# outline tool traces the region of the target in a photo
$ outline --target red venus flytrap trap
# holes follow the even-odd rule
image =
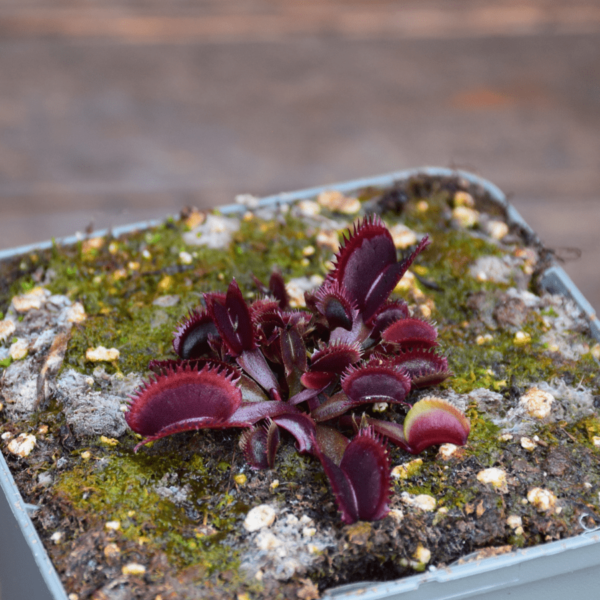
[[[273,468],[282,428],[295,437],[297,452],[311,454],[320,460],[334,492],[344,522],[381,519],[386,515],[391,473],[384,439],[414,454],[439,443],[465,444],[471,427],[463,413],[442,399],[423,399],[411,405],[408,399],[411,389],[437,385],[450,375],[446,358],[435,352],[438,331],[428,322],[410,316],[406,302],[387,298],[420,252],[430,243],[426,235],[410,255],[398,262],[392,236],[378,217],[367,218],[355,226],[336,256],[333,269],[315,293],[305,295],[307,310],[291,310],[282,275],[274,272],[267,287],[256,281],[265,297],[248,305],[234,279],[225,293],[205,293],[205,308],[194,311],[176,330],[173,344],[178,360],[150,362],[149,368],[156,373],[132,397],[126,419],[130,428],[145,438],[138,446],[178,432],[202,429],[244,428],[240,443],[250,467],[257,469]],[[381,402],[409,406],[403,425],[356,414],[362,406]],[[352,441],[341,432],[356,432]]]

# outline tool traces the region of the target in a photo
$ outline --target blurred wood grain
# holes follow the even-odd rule
[[[231,202],[236,193],[264,194],[328,183],[422,165],[454,166],[471,170],[495,182],[505,191],[548,246],[581,248],[582,256],[564,266],[594,306],[600,309],[600,237],[596,233],[600,220],[600,3],[590,0],[533,0],[484,3],[473,0],[319,0],[171,0],[58,1],[50,5],[40,0],[4,0],[0,4],[0,247],[8,247],[81,231],[90,223],[102,227],[162,216],[188,205],[207,207]]]

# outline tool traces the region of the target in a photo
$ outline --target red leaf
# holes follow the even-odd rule
[[[333,372],[340,373],[350,365],[356,363],[361,358],[361,350],[359,344],[346,344],[340,343],[338,344],[331,344],[316,352],[312,355],[311,360],[310,371],[329,372]]]
[[[296,414],[287,414],[273,417],[273,421],[282,428],[286,430],[293,435],[297,443],[296,449],[300,453],[312,452],[313,444],[313,440],[315,433],[315,424],[311,416],[298,413]]]
[[[409,447],[404,435],[404,428],[402,424],[380,420],[369,417],[364,417],[367,424],[373,428],[375,432],[386,437],[392,443],[403,448],[408,451]]]
[[[205,295],[208,311],[231,355],[235,357],[245,351],[253,350],[256,346],[254,339],[254,332],[249,308],[244,299],[235,279],[229,285],[224,304],[218,298],[210,294]]]
[[[269,282],[269,289],[274,297],[278,300],[279,306],[283,311],[289,307],[289,297],[287,293],[283,277],[280,271],[274,271],[271,275]]]
[[[239,444],[249,465],[255,469],[266,469],[274,467],[275,457],[280,438],[278,429],[276,424],[272,422],[266,427],[253,427],[245,431],[240,438]]]
[[[411,388],[410,378],[403,370],[386,361],[375,358],[365,364],[347,369],[342,379],[342,387],[347,396],[354,402],[358,404],[383,402],[394,403],[406,403],[406,398]]]
[[[435,327],[427,322],[417,318],[406,318],[393,323],[382,332],[381,336],[383,341],[390,343],[397,344],[404,348],[429,348],[437,346],[437,331]]]
[[[470,432],[470,423],[464,414],[458,409],[445,400],[438,398],[424,398],[416,403],[407,414],[404,424],[404,433],[411,453],[418,454],[430,446],[447,443],[464,446]]]
[[[300,334],[294,326],[288,330],[282,330],[279,338],[282,360],[285,370],[287,378],[293,373],[304,373],[307,368],[306,346]]]
[[[437,354],[432,350],[416,349],[407,350],[394,355],[392,359],[394,364],[400,366],[406,370],[411,379],[413,388],[420,388],[439,384],[451,375],[448,369],[448,364],[446,358]]]
[[[317,456],[321,463],[332,488],[338,507],[342,515],[342,520],[348,524],[352,524],[358,520],[358,508],[355,492],[346,473],[330,458],[325,454],[317,450]]]
[[[302,375],[301,382],[305,387],[314,390],[321,390],[325,388],[336,379],[338,373],[332,372],[307,372]]]
[[[201,371],[179,366],[144,383],[132,398],[129,409],[125,417],[130,428],[146,438],[145,443],[151,439],[157,439],[176,432],[204,428],[215,428],[226,427],[225,423],[242,404],[241,392],[235,385],[237,381],[231,373],[225,373],[207,364]]]
[[[362,429],[345,450],[340,466],[348,478],[356,497],[359,519],[369,521],[379,520],[386,516],[389,510],[387,505],[390,489],[390,468],[388,456],[384,446],[371,429]]]
[[[327,319],[328,326],[332,330],[338,327],[341,327],[347,330],[351,330],[354,321],[358,314],[356,307],[345,288],[337,281],[328,280],[315,292],[316,306],[317,310]]]
[[[333,343],[314,353],[311,359],[311,364],[308,372],[303,375],[301,379],[302,384],[307,388],[316,389],[324,388],[329,384],[350,365],[360,360],[361,352],[360,344]]]
[[[280,395],[279,384],[275,376],[259,348],[248,351],[243,351],[237,358],[237,363],[241,366],[243,370],[255,380],[277,400],[281,399]]]
[[[330,481],[343,521],[350,524],[360,520],[372,521],[381,519],[387,514],[390,483],[390,468],[386,450],[370,428],[362,431],[346,446],[339,466],[315,444],[317,454]]]
[[[398,320],[407,318],[409,315],[409,311],[407,303],[403,300],[387,301],[369,321],[368,325],[372,327],[372,330],[369,337],[377,341],[381,338],[381,332],[394,322]]]
[[[318,422],[322,422],[336,418],[344,414],[349,410],[357,405],[357,403],[350,399],[342,391],[328,399],[315,409],[311,411],[311,416]]]
[[[322,425],[316,425],[316,441],[320,450],[338,466],[341,462],[346,448],[351,441],[334,428]]]
[[[398,263],[396,257],[396,250],[391,234],[378,217],[367,217],[355,227],[352,233],[336,256],[336,266],[328,278],[341,284],[346,288],[351,299],[355,302],[365,321],[371,319],[386,300],[398,282],[417,256],[429,243],[428,236],[424,237],[410,256]]]
[[[218,336],[219,332],[208,312],[195,310],[190,312],[189,316],[178,326],[174,334],[173,345],[173,349],[178,356],[183,359],[195,359],[212,352],[208,342],[210,336]]]
[[[282,415],[293,414],[298,414],[299,412],[297,408],[281,401],[267,401],[265,402],[253,402],[243,403],[229,419],[226,424],[230,427],[246,427],[268,417],[274,418]]]

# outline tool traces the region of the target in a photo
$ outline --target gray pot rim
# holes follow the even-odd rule
[[[453,565],[440,569],[431,568],[425,573],[389,582],[366,582],[343,586],[327,591],[322,600],[454,600],[484,598],[554,598],[550,588],[543,590],[543,583],[560,579],[560,585],[571,591],[590,591],[600,584],[600,527],[573,537],[493,557]],[[0,547],[0,598],[12,600],[11,592],[21,581],[28,591],[20,590],[15,599],[27,597],[39,600],[68,600],[67,595],[29,516],[36,509],[23,501],[4,457],[0,452],[0,525],[4,534]],[[417,175],[440,177],[458,176],[484,189],[492,200],[505,210],[509,224],[518,226],[535,240],[536,235],[498,187],[485,179],[466,171],[435,167],[423,167],[263,197],[259,202],[259,209],[317,196],[321,191],[333,189],[347,193],[363,187],[385,187]],[[581,309],[589,322],[592,336],[600,342],[600,328],[594,309],[561,267],[554,263],[540,276],[540,285],[551,292],[571,298]],[[59,245],[69,245],[81,240],[80,236],[69,236],[59,239],[0,251],[0,261]],[[110,233],[115,237],[161,224],[160,219],[92,232],[89,237],[103,236]],[[235,214],[246,210],[244,206],[234,204],[218,208],[222,214]]]

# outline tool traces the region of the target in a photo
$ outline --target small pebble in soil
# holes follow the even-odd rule
[[[17,312],[22,313],[32,310],[39,310],[43,305],[46,299],[50,294],[48,291],[41,287],[37,287],[22,295],[13,297],[12,301],[12,305]]]
[[[453,209],[452,214],[453,220],[460,226],[464,228],[472,228],[478,223],[479,219],[479,213],[477,210],[464,206],[458,206]]]
[[[475,207],[475,202],[472,195],[465,191],[457,191],[453,197],[453,205],[456,207],[461,206],[465,206],[471,208]]]
[[[305,306],[305,301],[304,294],[306,291],[310,291],[317,287],[323,282],[323,278],[317,275],[313,275],[310,278],[306,277],[291,279],[286,283],[286,290],[290,299],[290,306],[295,307],[301,307]]]
[[[261,531],[256,538],[255,542],[257,546],[260,550],[267,551],[272,550],[282,545],[281,540],[276,537],[272,532],[268,531]]]
[[[519,332],[516,332],[513,340],[514,344],[518,346],[522,345],[526,345],[530,343],[531,341],[531,337],[528,333],[521,331],[517,331]]]
[[[536,449],[537,445],[534,440],[531,439],[527,437],[521,437],[520,442],[521,447],[529,451],[533,451]]]
[[[399,465],[393,468],[391,472],[391,476],[395,479],[401,479],[405,480],[410,478],[417,474],[422,466],[424,460],[420,459],[415,459],[415,460]]]
[[[264,504],[252,508],[248,513],[244,521],[244,527],[247,531],[252,532],[257,531],[264,527],[269,527],[274,523],[276,514],[274,509],[268,505]]]
[[[318,215],[321,211],[320,205],[316,202],[308,200],[302,200],[295,205],[295,207],[300,215],[300,216],[311,217]]]
[[[2,342],[9,338],[15,331],[16,327],[13,321],[8,319],[6,320],[0,320],[0,342]]]
[[[532,504],[539,512],[551,512],[555,507],[557,499],[555,495],[549,490],[543,488],[535,487],[528,491],[527,498],[528,502]]]
[[[430,561],[431,557],[431,551],[419,544],[413,556],[417,562],[422,565],[426,564]]]
[[[456,453],[459,447],[451,443],[442,444],[439,448],[438,453],[438,457],[442,460],[446,461],[453,457]]]
[[[333,230],[323,230],[318,233],[316,238],[316,242],[320,249],[327,249],[334,253],[338,251],[340,246],[339,241],[338,233]]]
[[[432,496],[425,494],[413,495],[406,492],[403,492],[401,496],[402,501],[406,504],[413,507],[423,511],[430,512],[435,510],[437,503],[436,499]]]
[[[50,540],[55,544],[58,544],[63,540],[64,536],[64,532],[60,531],[56,531],[50,536]]]
[[[491,237],[496,240],[501,240],[509,233],[509,229],[506,223],[502,221],[492,220],[487,223],[485,228],[487,233]]]
[[[398,524],[402,521],[404,517],[404,513],[399,509],[391,509],[388,514],[388,517],[392,519]]]
[[[81,323],[85,320],[87,316],[85,312],[84,306],[79,302],[75,302],[68,310],[66,314],[66,321],[69,323]]]
[[[506,520],[506,524],[512,529],[513,529],[516,535],[522,535],[524,531],[522,525],[522,518],[517,515],[510,515]]]
[[[419,308],[420,316],[424,318],[425,319],[429,319],[431,316],[432,312],[431,307],[426,304],[423,304],[418,307]]]
[[[119,444],[119,441],[113,438],[111,438],[107,437],[103,435],[101,436],[100,437],[100,442],[105,445],[110,446],[115,446]]]
[[[179,259],[181,263],[185,265],[189,265],[193,263],[193,258],[191,254],[187,252],[183,251],[179,253]]]
[[[122,567],[122,574],[126,576],[131,575],[136,576],[140,576],[145,574],[146,570],[145,566],[138,563],[128,563]]]
[[[120,353],[118,349],[114,348],[108,349],[102,346],[99,346],[95,348],[88,348],[86,352],[86,360],[93,362],[111,362],[115,361],[119,359]]]
[[[82,246],[82,252],[86,254],[91,252],[93,250],[98,250],[102,248],[105,242],[104,238],[100,237],[91,238],[83,241]]]
[[[360,201],[356,198],[352,197],[348,197],[336,190],[326,190],[318,194],[317,201],[320,206],[333,212],[337,212],[343,214],[355,214],[360,210],[361,206]]]
[[[120,553],[120,549],[118,545],[114,543],[110,543],[105,546],[103,551],[106,558],[112,558],[119,555]]]
[[[179,303],[180,299],[180,295],[163,295],[155,299],[152,304],[155,306],[157,306],[165,308],[172,307]]]
[[[43,487],[47,487],[51,485],[53,481],[53,476],[49,473],[41,473],[38,477],[38,484]]]
[[[27,356],[28,352],[29,346],[28,342],[24,339],[18,339],[10,346],[9,353],[13,360],[22,360]]]
[[[504,493],[508,493],[508,487],[507,483],[506,472],[499,468],[493,467],[482,470],[476,475],[479,482],[486,484],[491,484],[493,488]]]
[[[23,458],[28,456],[32,451],[36,444],[36,439],[35,435],[23,433],[10,441],[8,445],[8,450],[12,453]]]
[[[384,402],[379,402],[381,403],[374,403],[372,406],[372,410],[375,412],[385,412],[389,406],[388,403]]]
[[[479,335],[476,339],[476,344],[479,345],[483,345],[492,341],[493,341],[493,336],[490,334],[487,334],[483,335]]]
[[[523,406],[530,416],[540,419],[544,419],[550,414],[554,400],[555,400],[554,396],[548,392],[543,391],[535,387],[533,387],[525,394],[519,400],[520,405]]]
[[[405,249],[417,243],[418,239],[414,231],[413,231],[403,224],[399,223],[390,228],[390,233],[392,236],[395,247],[399,249]]]
[[[228,247],[232,240],[232,234],[240,229],[240,222],[238,219],[215,215],[208,215],[205,221],[190,231],[182,235],[185,243],[191,245],[203,245],[215,249]]]

